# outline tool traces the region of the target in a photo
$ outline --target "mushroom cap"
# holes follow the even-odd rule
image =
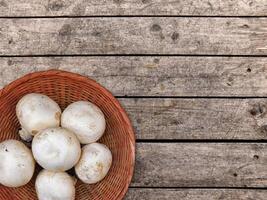
[[[70,130],[76,134],[80,142],[80,143],[85,144],[96,142],[104,133],[106,125],[104,114],[102,112],[96,105],[87,101],[78,101],[71,104],[63,111],[61,121],[61,126]]]
[[[81,153],[81,149],[80,144],[76,136],[70,131],[66,129],[62,128],[51,128],[41,131],[35,135],[32,142],[32,149],[33,155],[37,162],[44,168],[48,170],[59,171],[65,171],[73,167],[78,161],[80,157]]]
[[[105,145],[98,143],[93,143],[91,144],[85,145],[82,149],[82,153],[81,157],[79,161],[76,165],[75,167],[75,171],[79,179],[83,181],[85,183],[92,184],[101,181],[107,174],[111,166],[112,162],[112,154],[110,150]]]
[[[29,148],[21,142],[16,140],[6,140],[0,143],[0,183],[6,186],[11,187],[19,187],[24,185],[28,183],[31,179],[34,173],[35,166],[35,162],[33,158],[32,154]]]
[[[49,97],[45,95],[36,93],[31,93],[22,97],[19,101],[16,106],[16,114],[22,127],[28,132],[32,135],[34,135],[38,132],[47,128],[57,127],[61,124],[60,123],[61,110],[57,103]]]
[[[71,176],[70,176],[65,172],[54,172],[46,170],[42,170],[38,175],[35,184],[35,186],[38,197],[39,200],[52,200],[50,199],[59,200],[74,200],[75,198],[75,183]]]

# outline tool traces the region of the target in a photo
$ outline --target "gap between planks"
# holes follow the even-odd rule
[[[137,189],[153,189],[158,190],[162,189],[171,190],[175,189],[182,190],[191,190],[189,189],[196,190],[266,190],[267,192],[267,187],[167,187],[163,187],[139,186],[131,186],[128,188]]]
[[[30,55],[32,54],[24,55],[20,55],[22,54],[16,55],[0,55],[0,58],[16,58],[16,57],[20,58],[21,57],[31,58],[41,57],[39,58],[46,57],[50,58],[71,57],[77,58],[80,57],[127,57],[207,57],[205,58],[213,57],[217,58],[215,57],[221,58],[219,57],[240,58],[266,58],[267,56],[267,55],[241,55],[235,54],[237,55],[217,54],[216,55],[210,54],[130,54],[124,53],[126,54],[60,54],[40,54]]]
[[[257,140],[237,139],[136,139],[136,142],[139,143],[165,143],[169,144],[174,143],[192,143],[190,144],[199,143],[208,143],[206,144],[215,143],[241,143],[239,144],[246,143],[267,143],[267,140],[265,139]]]
[[[232,15],[220,16],[213,15],[215,16],[203,15],[198,16],[190,15],[106,15],[78,16],[69,16],[66,15],[62,16],[0,16],[0,19],[36,19],[41,18],[39,19],[44,19],[69,18],[267,18],[267,15],[255,16],[236,16]]]

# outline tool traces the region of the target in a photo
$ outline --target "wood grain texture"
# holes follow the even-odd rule
[[[137,18],[64,18],[14,19],[0,19],[0,55],[44,55],[48,54],[59,55],[69,54],[73,55],[82,54],[168,54],[205,54],[218,55],[222,54],[227,55],[267,55],[267,22],[266,18],[170,18],[166,17],[160,18]]]
[[[244,190],[236,189],[238,190],[226,189],[228,190],[222,189],[167,189],[149,189],[141,188],[143,189],[135,188],[130,188],[124,200],[141,200],[139,199],[146,200],[188,200],[266,200],[267,192],[266,190]]]
[[[197,140],[214,139],[218,140],[222,139],[227,140],[245,140],[262,140],[267,138],[267,120],[266,116],[267,112],[267,99],[143,99],[137,98],[139,99],[120,99],[121,102],[129,115],[137,134],[137,139],[176,139],[181,140],[185,139],[190,140]]]
[[[244,143],[240,144],[214,143],[137,143],[137,150],[135,174],[131,185],[141,187],[145,186],[146,187],[267,187],[267,171],[266,167],[267,157],[267,144],[259,143],[255,144],[251,143],[248,144]]]
[[[28,73],[36,71],[52,69],[59,69],[79,73],[85,76],[93,78],[110,90],[115,96],[217,96],[267,96],[267,81],[266,77],[267,63],[267,58],[261,57],[250,58],[246,57],[168,57],[155,56],[143,57],[128,56],[122,57],[109,56],[101,57],[93,56],[91,57],[28,57],[0,58],[0,87],[1,87],[22,76]]]
[[[182,15],[189,15],[198,16],[202,15],[209,16],[252,16],[266,16],[267,10],[267,4],[266,0],[238,0],[234,1],[228,0],[223,1],[215,0],[204,0],[200,1],[188,0],[131,0],[133,1],[119,0],[108,1],[102,0],[92,0],[90,1],[78,0],[7,0],[0,0],[0,16],[79,16],[126,15]]]
[[[265,95],[266,82],[264,70],[266,69],[266,58],[230,58],[220,57],[216,58],[188,57],[63,57],[52,57],[50,58],[36,57],[34,58],[0,58],[0,83],[1,87],[27,73],[42,70],[54,68],[77,72],[89,77],[93,78],[112,91],[114,95],[128,96],[141,95],[171,95],[184,96],[192,94],[205,95],[210,91],[210,95],[221,95],[220,91],[225,95]],[[136,131],[138,139],[247,139],[254,140],[265,139],[267,135],[266,121],[267,103],[266,99],[160,99],[156,98],[150,99],[143,99],[141,98],[131,99],[124,98],[119,100],[126,109],[132,121]],[[254,87],[259,80],[258,87]],[[223,80],[227,81],[220,85]],[[176,79],[178,82],[171,80]],[[180,82],[184,77],[184,81]],[[232,83],[232,87],[228,85]]]

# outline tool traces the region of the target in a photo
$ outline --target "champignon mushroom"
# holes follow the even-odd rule
[[[111,152],[105,145],[98,143],[94,143],[86,145],[82,149],[82,154],[80,159],[78,163],[77,163],[75,167],[75,171],[79,179],[83,181],[85,183],[92,184],[101,181],[107,174],[111,166],[112,162],[112,156]]]
[[[59,171],[65,171],[73,167],[78,161],[80,157],[81,153],[81,149],[80,144],[76,136],[70,131],[63,128],[50,128],[42,131],[35,135],[32,142],[32,147],[33,155],[37,162],[44,168],[48,170]]]
[[[46,95],[35,93],[30,93],[21,98],[16,107],[16,114],[22,127],[22,129],[19,133],[22,139],[29,141],[31,139],[31,135],[35,135],[40,131],[46,129],[46,128],[59,127],[60,123],[61,110],[57,103]]]
[[[34,173],[35,166],[35,162],[32,155],[31,151],[22,142],[15,140],[6,140],[0,143],[0,183],[6,186],[11,187],[19,187],[24,185],[28,183],[31,179]]]
[[[35,184],[35,186],[37,194],[39,200],[74,200],[75,198],[75,182],[71,176],[70,176],[65,172],[54,172],[46,170],[42,170],[38,175]]]
[[[66,128],[70,130],[76,134],[79,140],[82,144],[86,144],[96,142],[104,133],[106,125],[105,120],[104,114],[102,112],[97,106],[87,101],[79,101],[71,104],[64,110],[62,114],[61,123],[62,127]]]

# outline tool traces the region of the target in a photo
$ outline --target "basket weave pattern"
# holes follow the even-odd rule
[[[135,139],[133,130],[129,120],[125,112],[122,108],[117,100],[108,91],[93,80],[87,78],[80,75],[68,72],[56,70],[48,70],[50,71],[38,72],[29,74],[11,83],[0,91],[0,141],[8,139],[19,139],[17,132],[20,127],[16,116],[15,107],[20,98],[29,93],[41,93],[50,97],[58,103],[63,110],[68,105],[73,102],[80,100],[88,100],[96,105],[101,109],[105,116],[107,125],[104,136],[98,141],[107,145],[112,152],[113,158],[112,166],[107,176],[99,183],[92,185],[85,184],[78,180],[76,186],[76,200],[113,200],[122,199],[126,192],[130,183],[133,174],[135,151]],[[19,188],[10,188],[0,185],[0,200],[36,200],[37,198],[34,186],[37,171],[29,184]]]

